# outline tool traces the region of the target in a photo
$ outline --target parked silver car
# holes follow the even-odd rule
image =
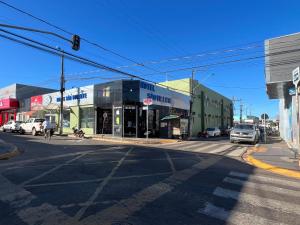
[[[259,139],[259,130],[255,125],[251,124],[238,124],[231,130],[230,135],[230,141],[231,143],[236,142],[249,142],[253,144],[254,144],[258,143]]]

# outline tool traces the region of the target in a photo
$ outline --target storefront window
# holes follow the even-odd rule
[[[90,107],[91,108],[80,108],[80,116],[81,124],[81,128],[94,128],[94,124],[95,116],[94,108]]]
[[[110,97],[110,87],[107,87],[103,89],[103,97]]]
[[[63,113],[63,127],[68,128],[70,127],[70,110],[64,110]]]

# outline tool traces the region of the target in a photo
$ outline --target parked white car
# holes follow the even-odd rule
[[[2,130],[4,132],[8,131],[13,132],[19,132],[20,128],[21,121],[20,123],[20,121],[16,121],[10,120],[12,121],[9,121],[5,124],[3,125]]]
[[[209,137],[221,136],[221,130],[218,128],[207,128],[206,131],[206,136]]]
[[[42,124],[45,120],[46,119],[36,118],[30,118],[30,119],[20,125],[20,133],[22,134],[26,133],[30,133],[34,136],[43,132],[42,125]]]

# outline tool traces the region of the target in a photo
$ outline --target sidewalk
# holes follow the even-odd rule
[[[8,159],[17,155],[20,154],[20,153],[16,146],[12,144],[7,143],[4,141],[0,139],[0,160],[3,159]]]
[[[272,172],[286,176],[297,178],[300,178],[300,168],[298,163],[299,157],[295,158],[294,152],[289,148],[287,144],[278,137],[269,137],[267,144],[261,144],[255,147],[249,148],[245,156],[243,157],[246,161],[255,166]]]

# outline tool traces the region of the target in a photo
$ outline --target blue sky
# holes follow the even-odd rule
[[[230,55],[222,53],[219,49],[230,49],[235,50],[239,47],[262,45],[265,39],[297,32],[300,30],[299,1],[278,1],[274,0],[266,1],[215,0],[187,1],[161,1],[157,0],[147,1],[134,0],[130,1],[121,0],[109,1],[69,1],[8,0],[6,2],[31,13],[67,30],[80,35],[120,54],[139,62],[160,61],[167,58],[179,59],[163,63],[147,64],[153,70],[137,67],[126,67],[121,69],[154,81],[162,81],[191,76],[191,70],[184,70],[179,72],[159,73],[154,74],[154,70],[159,72],[225,61],[232,59]],[[249,114],[250,109],[252,114],[259,115],[265,111],[272,117],[277,116],[277,100],[269,100],[265,91],[264,68],[264,59],[254,60],[208,67],[197,71],[196,78],[207,86],[229,97],[242,98]],[[59,88],[60,58],[28,48],[0,38],[0,87],[13,83],[21,83],[32,84],[55,88]],[[104,71],[98,71],[94,68],[72,62],[66,61],[65,73],[74,80],[67,80],[67,87],[73,87],[87,84],[103,82],[113,78],[120,78],[118,74],[113,75]],[[66,34],[0,4],[0,22],[23,26],[27,26],[56,32],[70,38]],[[72,53],[93,59],[100,63],[114,67],[134,64],[86,43],[82,42],[81,51]],[[54,46],[58,46],[67,51],[73,52],[68,43],[50,36],[20,32],[16,32]],[[240,58],[263,54],[263,47],[256,47],[250,50],[233,52]],[[194,57],[199,53],[215,51],[219,50],[216,54]],[[193,56],[185,60],[182,56]],[[104,79],[91,79],[91,77],[100,77]]]

